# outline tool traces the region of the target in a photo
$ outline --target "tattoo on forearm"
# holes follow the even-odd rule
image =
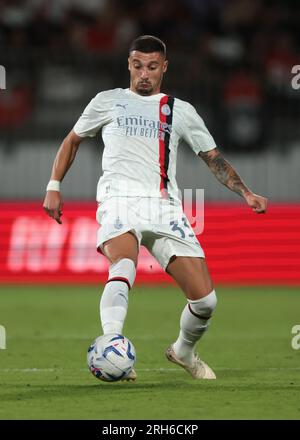
[[[249,190],[235,170],[224,158],[218,151],[213,150],[213,152],[208,152],[206,153],[200,152],[199,155],[202,158],[219,181],[226,186],[231,190],[237,193],[242,196],[249,191]]]

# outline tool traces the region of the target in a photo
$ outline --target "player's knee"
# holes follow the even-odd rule
[[[189,304],[191,309],[191,312],[193,312],[200,317],[204,319],[209,319],[211,316],[217,304],[217,298],[215,290],[214,290],[204,297],[201,298],[197,300],[189,300]]]
[[[135,264],[133,260],[129,258],[122,258],[110,265],[109,272],[108,282],[116,280],[118,281],[122,281],[127,282],[129,289],[133,286],[135,279],[136,273],[136,269]]]

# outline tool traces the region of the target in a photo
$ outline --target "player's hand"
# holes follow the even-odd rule
[[[52,191],[50,190],[46,192],[46,195],[44,200],[43,207],[45,211],[51,218],[55,219],[57,223],[62,224],[61,216],[62,216],[63,203],[60,192],[56,191]]]
[[[252,209],[255,212],[259,214],[265,213],[267,209],[267,202],[268,202],[267,198],[257,195],[253,193],[248,193],[248,194],[244,196],[247,203]]]

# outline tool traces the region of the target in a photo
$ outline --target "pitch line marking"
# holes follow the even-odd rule
[[[60,368],[22,368],[24,369],[18,368],[0,368],[0,372],[20,372],[27,373],[60,372],[69,371],[68,369]],[[136,369],[137,372],[175,372],[182,371],[177,368],[152,368],[154,369],[146,368],[142,368],[140,369]],[[255,369],[251,371],[262,371],[260,372],[269,371],[279,371],[283,370],[286,371],[300,371],[300,367],[289,368],[281,367],[272,367],[268,368],[260,369]],[[215,368],[216,371],[248,371],[248,369],[238,368]],[[72,371],[79,371],[84,372],[88,371],[88,367],[84,369],[78,369]]]

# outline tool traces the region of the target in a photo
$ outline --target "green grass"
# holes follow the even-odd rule
[[[138,357],[136,368],[139,377],[136,383],[104,383],[94,378],[86,369],[86,350],[90,342],[101,333],[99,324],[98,307],[100,288],[92,286],[45,286],[25,287],[1,286],[0,291],[0,324],[5,326],[7,334],[7,350],[0,350],[0,419],[147,419],[300,419],[300,350],[293,350],[291,346],[291,329],[296,324],[300,324],[300,290],[295,288],[218,288],[218,305],[209,331],[198,345],[198,350],[207,363],[216,371],[217,381],[195,381],[183,370],[165,359],[164,350],[177,336],[179,319],[185,300],[175,287],[148,287],[136,286],[130,294],[130,305],[124,332],[134,343]]]

